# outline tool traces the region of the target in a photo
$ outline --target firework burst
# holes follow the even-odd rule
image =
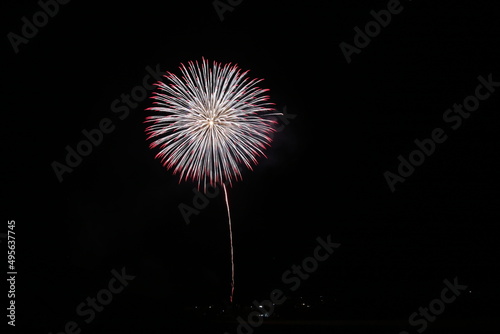
[[[155,158],[160,158],[164,166],[180,176],[180,180],[193,180],[205,189],[207,185],[215,186],[241,179],[242,166],[252,169],[252,165],[256,165],[258,156],[265,156],[264,151],[271,142],[270,133],[274,131],[274,120],[270,116],[279,114],[273,112],[272,103],[268,103],[267,89],[260,89],[255,85],[263,79],[249,79],[246,75],[248,71],[242,72],[236,65],[226,64],[222,66],[215,62],[211,68],[204,58],[200,67],[198,62],[189,62],[187,69],[182,63],[180,69],[182,73],[181,79],[168,71],[166,77],[171,84],[161,82],[157,84],[160,92],[155,92],[153,96],[155,106],[147,109],[158,113],[147,118],[147,122],[154,123],[146,129],[149,139],[155,139],[150,144],[151,148],[161,148]]]
[[[159,148],[159,152],[156,156],[167,169],[173,169],[173,173],[180,176],[179,181],[193,180],[206,191],[207,186],[215,187],[223,185],[228,216],[231,251],[231,267],[232,271],[230,301],[233,302],[234,286],[234,266],[231,218],[226,185],[241,179],[243,166],[251,169],[258,161],[258,157],[265,157],[264,151],[271,143],[270,134],[275,130],[273,117],[282,114],[274,112],[273,104],[268,102],[269,96],[265,95],[268,90],[255,86],[263,79],[251,79],[247,77],[248,71],[242,72],[237,65],[227,64],[222,66],[216,62],[210,67],[207,60],[202,59],[201,66],[197,62],[189,62],[187,68],[181,63],[180,70],[182,74],[181,78],[169,72],[164,77],[170,81],[169,85],[162,82],[157,83],[160,92],[153,92],[154,107],[146,109],[156,113],[146,118],[146,123],[152,123],[146,129],[151,149]]]

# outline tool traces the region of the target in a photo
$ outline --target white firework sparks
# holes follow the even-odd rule
[[[236,65],[226,64],[222,66],[216,62],[210,67],[207,60],[202,59],[201,68],[197,62],[189,62],[187,69],[182,63],[180,69],[182,74],[181,78],[169,72],[165,76],[171,84],[157,83],[160,92],[155,92],[153,96],[155,106],[147,109],[158,113],[145,119],[152,124],[146,128],[148,139],[154,139],[149,148],[161,148],[155,158],[160,158],[164,166],[180,176],[180,180],[193,180],[206,189],[207,185],[215,186],[241,179],[241,169],[243,165],[252,170],[252,165],[256,165],[258,156],[265,156],[264,151],[271,142],[270,133],[274,131],[275,120],[268,116],[282,114],[273,112],[272,103],[267,102],[270,97],[264,94],[269,90],[255,86],[263,79],[249,79],[246,75],[248,71],[242,72]]]

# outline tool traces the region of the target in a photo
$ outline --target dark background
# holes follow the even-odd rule
[[[194,184],[180,182],[156,160],[146,141],[143,122],[151,100],[142,102],[122,121],[111,111],[110,104],[142,83],[146,66],[176,73],[181,62],[205,59],[236,63],[253,77],[261,78],[278,110],[294,115],[276,136],[266,159],[229,190],[235,253],[236,279],[235,302],[240,307],[267,298],[274,288],[288,289],[280,279],[283,272],[312,254],[317,238],[330,236],[342,246],[277,310],[281,317],[267,319],[255,332],[351,333],[417,331],[408,325],[408,316],[441,295],[444,278],[469,286],[427,329],[425,333],[481,333],[498,323],[498,207],[499,91],[495,92],[454,132],[442,119],[444,111],[474,93],[480,75],[500,81],[498,12],[488,5],[471,1],[402,1],[403,9],[348,65],[338,43],[353,43],[355,25],[361,28],[372,19],[369,11],[385,9],[388,1],[354,1],[276,2],[245,0],[220,21],[211,1],[72,2],[60,6],[59,13],[15,54],[6,36],[10,31],[20,34],[23,15],[29,18],[40,9],[36,1],[4,2],[2,152],[3,234],[9,218],[16,221],[17,306],[16,333],[60,333],[68,321],[77,320],[83,333],[186,333],[190,332],[237,333],[235,320],[193,312],[191,308],[228,307],[230,276],[229,238],[224,197],[219,195],[186,226],[177,205],[192,204]],[[448,139],[392,193],[383,175],[386,170],[397,172],[399,154],[406,157],[416,148],[413,140],[428,138],[436,126],[445,129]],[[96,128],[102,118],[110,118],[116,127],[60,184],[50,164],[64,161],[66,144],[74,148],[84,138],[81,131]],[[76,306],[107,286],[113,269],[123,269],[136,278],[88,325],[75,313]],[[315,302],[320,294],[327,301],[307,312],[293,311],[300,300]]]

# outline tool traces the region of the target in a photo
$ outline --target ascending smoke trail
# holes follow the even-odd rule
[[[234,278],[234,263],[233,250],[232,231],[231,220],[230,211],[226,186],[224,183],[223,185],[225,196],[225,200],[227,208],[228,217],[229,229],[230,242],[231,254],[231,271],[232,275],[231,282],[231,288],[230,301],[232,304],[234,293],[234,289],[235,285]]]
[[[158,149],[156,156],[167,169],[172,169],[174,174],[179,176],[179,182],[191,180],[197,183],[198,188],[216,187],[221,183],[224,188],[229,221],[232,273],[230,302],[234,299],[234,265],[231,220],[226,185],[232,186],[233,182],[242,179],[242,170],[257,165],[259,157],[265,157],[265,151],[272,141],[271,134],[276,131],[274,116],[283,115],[276,112],[266,93],[269,89],[262,89],[256,86],[263,79],[251,79],[247,77],[247,71],[242,72],[237,65],[227,64],[223,65],[214,61],[211,67],[206,59],[202,59],[201,65],[197,62],[188,62],[188,66],[180,65],[181,77],[169,72],[164,76],[169,82],[157,82],[158,91],[153,93],[154,105],[146,110],[154,113],[146,117],[146,133],[152,149]]]

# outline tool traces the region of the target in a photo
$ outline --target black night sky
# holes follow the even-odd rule
[[[489,5],[472,1],[429,1],[421,0],[273,2],[259,0],[98,2],[35,0],[2,3],[3,26],[2,223],[0,229],[4,282],[7,275],[8,221],[15,220],[15,327],[8,325],[9,285],[2,285],[5,333],[232,333],[485,333],[498,326],[498,227],[499,222],[500,34],[497,11]],[[144,120],[152,101],[140,95],[162,70],[179,74],[178,65],[203,58],[224,63],[236,63],[252,77],[265,78],[259,86],[270,90],[271,101],[284,116],[279,118],[273,143],[253,171],[244,170],[242,180],[229,189],[235,260],[235,301],[229,304],[231,269],[227,213],[222,192],[208,199],[187,224],[178,206],[193,206],[195,183],[183,182],[163,167],[146,141]],[[67,148],[74,150],[95,129],[105,129],[90,152],[58,177],[53,164],[67,165]],[[287,272],[315,254],[319,238],[341,245],[307,275]],[[285,301],[266,314],[249,306],[268,299],[275,288],[283,292]],[[104,302],[93,307],[87,302],[97,296]],[[40,27],[29,28],[35,18]],[[37,14],[44,6],[49,14]]]

